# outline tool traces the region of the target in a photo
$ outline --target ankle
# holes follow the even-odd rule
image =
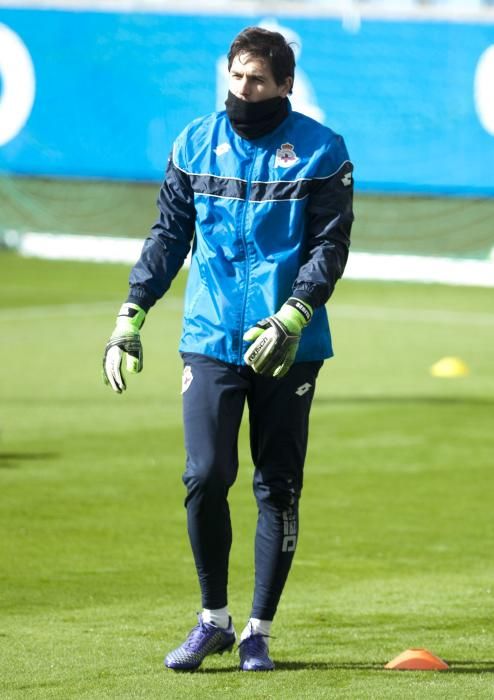
[[[256,634],[260,634],[264,637],[269,637],[271,628],[272,622],[271,620],[263,620],[256,618],[250,618],[246,626],[241,634],[241,641],[252,635]],[[266,643],[268,643],[266,638]]]
[[[228,607],[224,607],[219,609],[208,609],[204,608],[202,612],[202,618],[203,622],[210,624],[216,625],[218,627],[225,629],[229,627],[231,619],[229,614]]]

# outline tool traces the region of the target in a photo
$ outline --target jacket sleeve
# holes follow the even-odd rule
[[[131,271],[129,282],[130,289],[127,301],[138,305],[146,311],[168,290],[172,281],[182,266],[189,251],[194,232],[196,214],[194,204],[194,196],[188,174],[178,168],[170,156],[164,181],[161,187],[157,202],[159,216],[145,242],[139,259]]]
[[[314,308],[324,305],[331,295],[338,279],[342,276],[347,261],[350,244],[350,235],[353,219],[353,166],[349,160],[344,160],[337,171],[329,177],[314,181],[312,190],[310,194],[306,213],[307,219],[306,257],[299,271],[293,286],[293,295],[307,302]]]

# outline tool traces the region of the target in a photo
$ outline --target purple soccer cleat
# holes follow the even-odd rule
[[[262,634],[252,634],[248,637],[239,643],[240,666],[240,670],[245,671],[272,671],[275,667],[274,663],[269,656],[268,646]]]
[[[203,622],[201,614],[198,617],[198,624],[192,629],[184,643],[179,647],[168,654],[164,660],[165,666],[174,670],[191,671],[199,667],[206,656],[217,653],[221,654],[227,651],[231,651],[236,640],[236,634],[230,617],[228,629],[224,629],[212,624]]]

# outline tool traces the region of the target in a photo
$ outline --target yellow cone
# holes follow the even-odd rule
[[[469,373],[469,369],[463,360],[457,357],[444,357],[430,367],[430,372],[433,377],[450,378],[465,376]]]

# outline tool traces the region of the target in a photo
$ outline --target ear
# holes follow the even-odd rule
[[[289,75],[285,80],[280,87],[280,89],[279,96],[284,98],[288,96],[288,95],[292,89],[293,85],[293,78]]]

